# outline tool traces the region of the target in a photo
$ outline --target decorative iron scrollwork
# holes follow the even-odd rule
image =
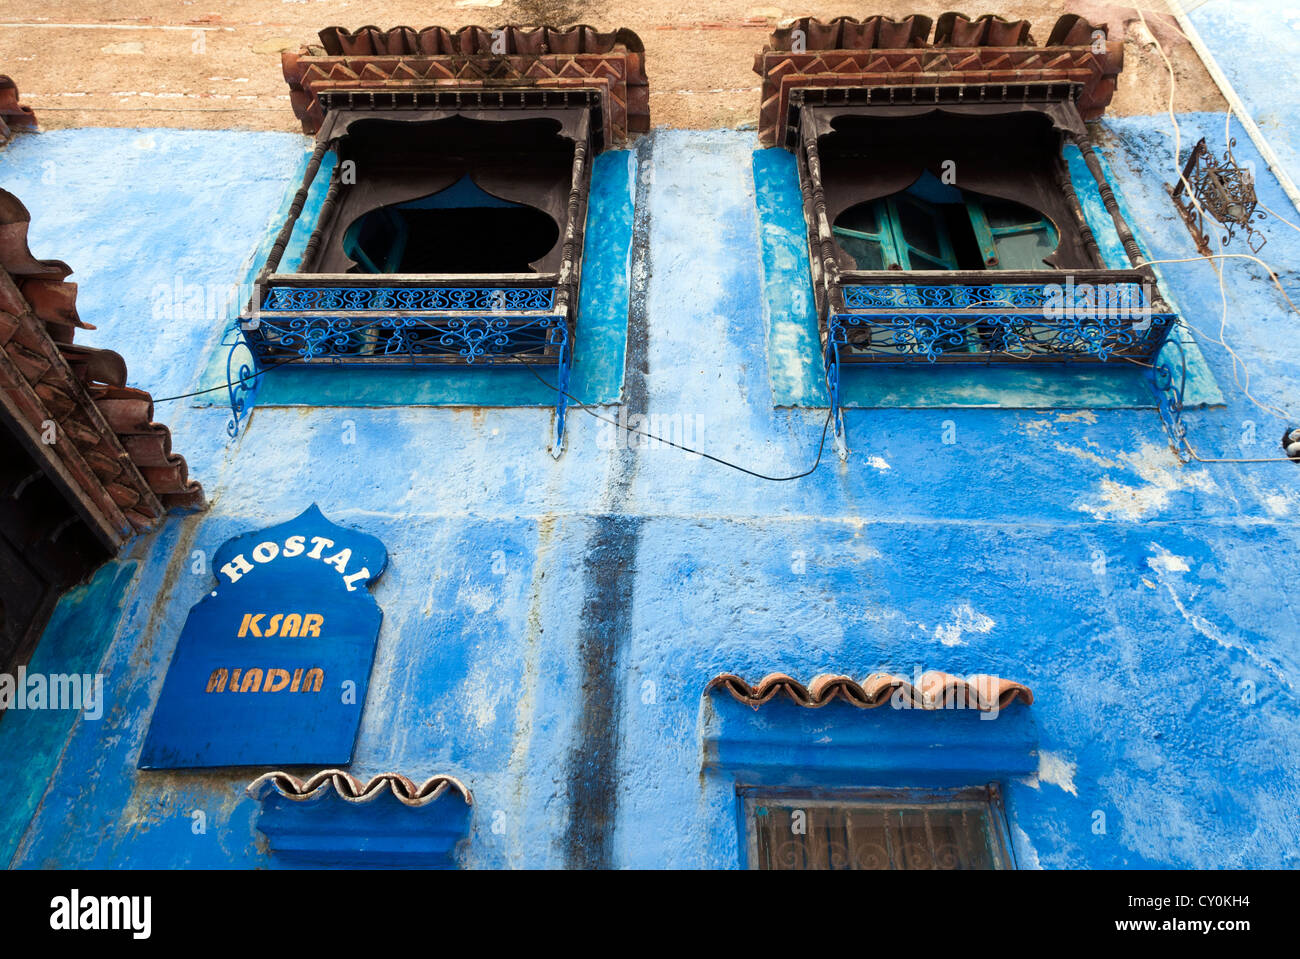
[[[1044,309],[1059,300],[1061,307],[1118,310],[1122,309],[1137,310],[1148,302],[1142,287],[1138,283],[1080,284],[1063,284],[922,285],[918,284],[864,285],[844,285],[843,292],[845,307],[852,309],[987,309]]]
[[[955,356],[986,361],[997,359],[1051,358],[1063,360],[1088,357],[1104,361],[1134,352],[1148,342],[1157,328],[1162,328],[1174,321],[1174,314],[1152,313],[1149,325],[1135,324],[1132,318],[1105,316],[1057,319],[1049,317],[991,313],[965,314],[919,313],[833,314],[828,321],[829,338],[839,347],[847,347],[853,359],[897,363],[920,358],[932,363]],[[862,331],[862,335],[850,336],[855,327]]]
[[[237,437],[241,420],[251,407],[260,371],[256,355],[238,323],[233,323],[223,338],[222,344],[228,347],[226,367],[228,398],[231,414],[226,428],[231,439]]]
[[[1167,188],[1181,215],[1193,236],[1198,251],[1204,256],[1213,255],[1204,223],[1206,213],[1227,229],[1221,244],[1226,245],[1234,238],[1237,228],[1245,230],[1249,247],[1256,254],[1266,244],[1266,238],[1254,228],[1254,223],[1266,218],[1266,213],[1259,209],[1251,169],[1240,167],[1234,157],[1235,138],[1229,141],[1228,148],[1222,160],[1212,155],[1203,137],[1193,149],[1177,184]]]
[[[547,287],[468,288],[454,287],[322,287],[272,286],[267,290],[263,303],[263,310],[281,312],[402,310],[407,311],[529,311],[550,310],[554,307],[555,289]]]
[[[557,363],[556,351],[547,347],[555,342],[553,331],[566,328],[562,316],[547,316],[524,319],[490,315],[479,317],[449,316],[294,316],[278,317],[263,315],[255,327],[246,323],[252,348],[263,362],[276,364],[301,360],[353,365],[407,361],[415,366],[424,362],[456,360],[469,364],[498,362],[516,355],[534,356],[537,363]]]
[[[535,316],[507,313],[464,315],[470,308],[457,315],[347,314],[343,311],[365,309],[328,299],[309,297],[240,321],[228,357],[228,378],[232,416],[228,430],[233,437],[252,398],[253,382],[261,372],[289,364],[322,364],[356,366],[414,366],[430,364],[500,365],[512,360],[556,369],[556,415],[552,451],[557,457],[563,446],[571,361],[570,329],[562,314]],[[474,294],[496,304],[499,293],[521,294],[512,300],[531,304],[515,308],[528,310],[555,295],[552,289],[491,290],[445,291]],[[289,312],[305,302],[338,309],[336,313],[318,314]],[[393,289],[384,292],[420,295],[431,291]],[[249,360],[236,368],[237,353],[243,349]],[[366,305],[378,305],[373,297]],[[457,307],[468,301],[456,299]],[[316,293],[323,290],[294,291]]]
[[[1149,278],[1137,271],[1096,271],[1078,274],[1060,273],[1049,282],[1028,282],[1025,276],[1006,283],[963,284],[932,280],[846,284],[840,287],[843,307],[829,309],[824,326],[824,363],[837,447],[845,455],[840,397],[845,365],[878,364],[1020,364],[1030,362],[1105,362],[1123,358],[1153,364],[1178,319],[1164,304]]]
[[[1170,439],[1172,448],[1183,463],[1189,462],[1191,458],[1186,441],[1187,430],[1182,418],[1186,385],[1186,356],[1182,345],[1176,338],[1171,338],[1166,345],[1174,348],[1175,356],[1164,350],[1157,359],[1150,373],[1152,385],[1156,394],[1158,411]]]

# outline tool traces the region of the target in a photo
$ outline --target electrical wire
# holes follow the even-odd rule
[[[787,482],[803,478],[817,470],[822,459],[827,434],[831,419],[832,411],[828,409],[821,436],[816,458],[812,466],[800,473],[788,476],[776,477],[758,472],[708,453],[685,446],[641,430],[632,428],[595,412],[585,403],[570,393],[548,382],[535,370],[533,366],[521,357],[512,356],[531,372],[534,377],[546,387],[566,397],[576,406],[596,419],[628,432],[637,434],[704,458],[762,480],[774,482]]]
[[[549,383],[522,357],[514,356],[538,381],[548,388],[566,397],[573,405],[597,419],[630,433],[634,433],[728,467],[762,480],[774,482],[788,482],[806,477],[818,469],[824,453],[825,442],[831,418],[830,409],[824,422],[816,457],[813,465],[803,472],[788,476],[776,477],[755,471],[704,451],[694,449],[645,431],[633,428],[598,414],[585,403],[570,393]],[[230,388],[230,383],[169,397],[154,398],[154,404],[190,398]],[[267,373],[296,361],[296,357],[262,368],[250,376],[239,378],[239,384],[245,384]]]
[[[1247,398],[1259,409],[1290,424],[1295,420],[1278,407],[1261,403],[1249,390],[1250,374],[1248,366],[1228,344],[1225,336],[1228,312],[1228,305],[1224,271],[1216,261],[1226,259],[1248,259],[1264,267],[1272,281],[1293,312],[1300,312],[1281,284],[1276,271],[1261,258],[1248,254],[1224,254],[1222,238],[1216,236],[1219,253],[1189,258],[1176,258],[1148,261],[1152,265],[1164,263],[1208,261],[1217,276],[1223,309],[1221,315],[1218,342],[1232,357],[1234,382]],[[1136,6],[1135,10],[1167,69],[1170,83],[1168,105],[1168,112],[1174,132],[1173,167],[1189,199],[1203,219],[1208,215],[1185,176],[1180,161],[1182,135],[1175,109],[1177,78],[1172,62],[1149,25],[1141,6]],[[1202,463],[1237,463],[1296,462],[1289,457],[1265,458],[1247,458],[1201,457],[1184,433],[1178,440],[1190,456]],[[1225,142],[1230,142],[1232,108],[1230,104],[1225,114]],[[1243,386],[1238,373],[1238,365],[1247,378]],[[1181,323],[1196,332],[1189,322],[1180,317]],[[1175,22],[1174,29],[1186,38],[1185,34]],[[1284,222],[1294,227],[1289,221],[1279,217]]]
[[[227,383],[218,386],[178,395],[160,398],[155,398],[151,401],[155,404],[189,398],[223,390],[228,390],[235,384]],[[297,361],[299,357],[294,358],[264,367],[251,375],[246,377],[240,377],[237,382],[241,385],[245,385],[255,379],[273,370]]]

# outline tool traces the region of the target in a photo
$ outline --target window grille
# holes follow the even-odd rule
[[[784,870],[930,869],[1012,869],[1000,799],[996,785],[944,793],[923,793],[912,791],[806,794],[783,792],[741,791],[748,832],[750,868]]]

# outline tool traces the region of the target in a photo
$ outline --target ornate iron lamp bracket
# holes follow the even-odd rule
[[[1237,229],[1244,229],[1251,252],[1258,253],[1268,240],[1253,225],[1266,217],[1266,213],[1258,209],[1253,176],[1250,169],[1238,166],[1232,151],[1237,140],[1231,139],[1222,160],[1211,154],[1203,137],[1195,146],[1185,165],[1178,183],[1166,188],[1191,232],[1198,251],[1204,256],[1212,255],[1205,220],[1207,214],[1228,230],[1221,240],[1225,246],[1234,238]]]

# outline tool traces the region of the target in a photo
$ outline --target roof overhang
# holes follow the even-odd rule
[[[1123,60],[1122,43],[1108,40],[1105,29],[1073,14],[1061,17],[1044,47],[1034,45],[1027,21],[1006,21],[989,16],[974,20],[955,14],[944,14],[929,41],[931,23],[927,17],[818,20],[805,17],[773,33],[767,46],[757,55],[754,70],[763,78],[759,133],[763,144],[792,146],[803,104],[911,105],[941,103],[1034,104],[1068,97],[1082,121],[1098,118],[1112,98]]]

